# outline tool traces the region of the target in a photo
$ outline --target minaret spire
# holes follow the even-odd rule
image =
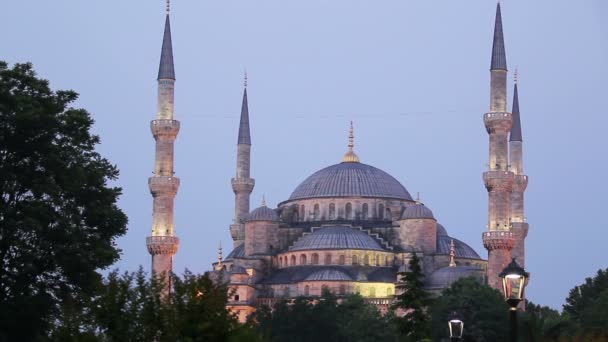
[[[455,249],[454,241],[455,240],[451,239],[450,246],[450,258],[449,267],[455,267],[457,266],[455,262],[455,254],[456,256]]]
[[[250,176],[251,142],[247,92],[248,80],[247,74],[245,71],[244,80],[244,86],[237,142],[237,154],[236,177],[232,179],[232,188],[235,195],[235,213],[234,222],[230,227],[231,235],[234,241],[234,248],[243,243],[245,238],[245,233],[243,221],[249,213],[250,205],[250,195],[256,182]]]
[[[172,291],[169,274],[173,271],[173,257],[176,253],[179,245],[179,238],[175,235],[174,220],[174,199],[179,187],[179,178],[174,176],[174,143],[180,128],[180,122],[174,119],[174,87],[175,79],[169,15],[169,6],[167,10],[158,77],[158,108],[155,120],[151,121],[151,130],[156,143],[154,175],[148,179],[149,188],[153,198],[153,215],[152,234],[146,240],[148,250],[152,257],[152,272],[155,276],[166,277],[166,292]]]
[[[492,56],[491,63],[491,70],[507,70],[506,54],[504,40],[502,21],[501,8],[500,2],[498,2],[496,12],[494,33],[493,40]]]
[[[518,89],[518,73],[516,69],[514,76],[514,89],[512,107],[512,116],[513,124],[510,133],[510,141],[516,141],[523,142],[522,136],[520,116],[519,108]]]

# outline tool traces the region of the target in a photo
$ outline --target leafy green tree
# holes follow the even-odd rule
[[[571,330],[571,335],[587,340],[608,340],[608,269],[602,270],[600,268],[594,278],[586,278],[583,284],[575,287],[571,290],[564,306],[564,313],[568,314],[571,320],[572,325]]]
[[[80,304],[72,299],[78,292],[91,293],[100,280],[97,270],[105,268],[117,261],[120,252],[114,241],[126,232],[127,216],[115,205],[122,189],[107,185],[118,178],[118,169],[94,150],[100,139],[90,132],[93,120],[87,110],[69,107],[78,98],[74,91],[51,91],[48,81],[37,78],[31,64],[16,64],[11,68],[4,62],[0,63],[0,341],[29,341],[46,337],[63,301]]]
[[[324,342],[355,342],[390,341],[394,340],[389,321],[379,313],[375,306],[367,303],[363,297],[353,294],[340,299],[328,291],[324,291],[320,298],[297,298],[291,304],[284,301],[277,302],[272,309],[267,307],[259,309],[251,319],[257,322],[257,328],[264,340],[270,342],[305,342],[309,341]]]
[[[407,341],[417,341],[428,338],[431,335],[430,330],[430,319],[427,310],[432,301],[430,295],[424,288],[424,277],[418,256],[414,253],[409,263],[409,271],[398,273],[401,277],[397,288],[401,293],[395,297],[394,309],[401,309],[405,311],[405,316],[395,319],[399,334]]]
[[[453,283],[450,288],[445,289],[440,297],[436,298],[430,308],[432,323],[433,338],[438,341],[448,336],[447,320],[451,312],[457,311],[464,321],[464,332],[463,341],[468,342],[496,342],[505,341],[509,335],[509,328],[508,307],[500,293],[496,290],[486,285],[480,284],[475,278],[463,278]]]
[[[526,311],[520,314],[519,320],[520,340],[532,342],[539,341],[560,341],[560,338],[566,337],[570,328],[570,323],[567,316],[561,314],[556,310],[546,306],[537,305],[531,302],[527,301],[526,306]]]

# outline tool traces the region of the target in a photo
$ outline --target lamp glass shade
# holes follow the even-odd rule
[[[464,325],[462,321],[458,319],[453,319],[448,322],[448,323],[450,335],[450,338],[462,338],[463,334]]]

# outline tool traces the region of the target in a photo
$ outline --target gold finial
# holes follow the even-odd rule
[[[450,260],[449,267],[455,267],[456,265],[454,258],[455,260],[455,248],[454,241],[455,240],[451,239],[450,248]]]
[[[221,240],[219,241],[218,254],[218,264],[221,265],[223,260],[223,253],[222,249]]]
[[[262,198],[262,204],[260,204],[264,207],[268,206],[266,204],[265,195],[263,195]]]
[[[351,120],[350,124],[349,137],[348,151],[344,156],[342,160],[342,162],[352,162],[356,163],[360,162],[359,157],[355,154],[353,150],[354,146],[354,132],[353,123]]]
[[[247,88],[248,84],[248,78],[247,71],[245,68],[244,75],[244,87]]]
[[[516,66],[514,73],[514,83],[517,84],[518,84],[518,69]]]
[[[166,0],[166,12],[168,16],[170,13],[170,0]]]

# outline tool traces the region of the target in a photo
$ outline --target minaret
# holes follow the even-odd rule
[[[179,239],[175,236],[174,221],[174,198],[178,190],[180,182],[178,178],[174,176],[174,143],[180,127],[180,122],[174,119],[174,89],[175,77],[171,37],[169,11],[169,1],[167,1],[167,9],[161,55],[158,76],[158,106],[156,119],[151,121],[151,131],[156,141],[156,145],[154,175],[148,179],[149,188],[153,198],[153,219],[152,234],[146,240],[148,250],[152,257],[152,271],[154,275],[167,276],[173,269],[173,257],[176,253],[179,245]],[[169,291],[171,285],[167,284]]]
[[[238,135],[237,144],[237,154],[236,177],[231,180],[233,192],[235,193],[235,213],[234,222],[230,227],[231,235],[234,241],[234,247],[237,247],[243,243],[245,238],[245,230],[243,221],[249,213],[250,205],[250,195],[254,187],[255,183],[254,179],[250,178],[250,165],[251,143],[247,94],[247,74],[245,74],[244,81],[244,89]]]
[[[516,70],[512,110],[513,126],[510,133],[509,149],[510,157],[510,169],[514,176],[514,182],[510,198],[511,202],[511,218],[512,232],[514,233],[515,243],[514,247],[512,251],[512,255],[521,266],[525,268],[525,241],[528,231],[528,224],[526,221],[524,210],[524,193],[527,187],[528,181],[528,176],[524,174],[523,167],[523,146],[518,95],[518,76]]]
[[[512,116],[507,111],[507,67],[503,33],[500,2],[497,6],[493,43],[491,69],[491,92],[490,111],[484,115],[484,121],[489,137],[489,169],[483,175],[484,184],[488,192],[489,202],[488,231],[482,234],[484,246],[488,251],[488,285],[500,290],[502,286],[499,274],[511,261],[511,252],[514,242],[513,235],[510,229],[510,220],[511,214],[510,197],[514,179],[513,173],[508,170],[508,135],[512,125]]]

